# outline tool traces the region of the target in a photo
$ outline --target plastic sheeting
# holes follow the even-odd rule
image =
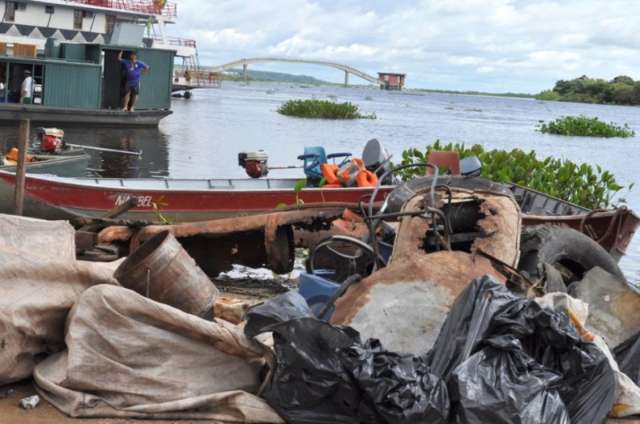
[[[280,423],[281,419],[263,400],[249,393],[258,389],[258,373],[267,353],[267,348],[246,338],[238,328],[222,320],[211,322],[143,297],[132,291],[121,287],[102,285],[85,290],[69,314],[66,336],[67,351],[50,356],[36,367],[34,377],[39,394],[59,409],[73,417],[125,417],[167,419],[208,419],[220,422]]]
[[[632,379],[636,384],[640,384],[640,334],[639,332],[615,348],[613,352],[622,372]]]
[[[245,317],[247,321],[244,331],[248,337],[253,337],[264,331],[271,325],[298,318],[311,317],[315,316],[309,307],[305,299],[296,291],[290,291],[275,297],[264,303],[259,304],[249,309]]]
[[[0,215],[0,289],[3,293],[0,297],[0,385],[6,384],[30,377],[36,364],[45,356],[64,350],[64,327],[67,314],[81,293],[86,289],[96,284],[118,284],[112,277],[113,268],[106,264],[83,263],[75,260],[74,229],[66,222],[45,221],[4,215]]]
[[[473,281],[456,300],[431,351],[422,356],[402,355],[386,351],[373,339],[362,343],[355,329],[334,327],[311,318],[299,318],[299,310],[295,310],[295,318],[263,329],[273,331],[277,364],[263,396],[288,422],[305,423],[410,423],[539,423],[543,422],[564,423],[603,422],[614,403],[616,385],[613,370],[606,356],[597,345],[583,341],[568,315],[511,293],[505,286],[487,276]],[[263,311],[275,306],[268,303],[262,305]]]
[[[265,303],[249,312],[247,328],[253,333],[273,331],[276,365],[271,378],[262,396],[289,422],[300,424],[343,423],[447,423],[449,402],[444,382],[429,373],[429,369],[421,356],[401,355],[385,351],[378,341],[372,339],[362,344],[358,333],[350,328],[339,328],[313,318],[303,318],[304,308],[290,307],[288,316],[278,307],[283,304],[298,305],[303,298],[293,291]],[[284,322],[277,324],[271,322],[263,328],[257,324],[265,316],[275,317],[275,310],[281,311],[276,318]]]
[[[511,423],[565,422],[586,423],[603,422],[614,403],[615,391],[614,373],[606,357],[595,344],[583,341],[567,315],[541,306],[533,300],[522,298],[510,293],[505,286],[486,277],[474,281],[458,298],[444,324],[434,348],[428,355],[433,373],[449,382],[450,395],[452,399],[452,412],[455,422],[478,423],[486,422]]]

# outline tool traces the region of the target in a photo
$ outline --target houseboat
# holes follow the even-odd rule
[[[161,0],[60,0],[32,1],[0,1],[0,12],[3,18],[0,24],[0,124],[27,118],[38,124],[72,124],[152,126],[171,113],[170,108],[174,58],[179,57],[190,66],[196,66],[196,47],[194,41],[167,37],[165,25],[174,23],[177,15],[177,4]],[[117,58],[120,51],[137,53],[138,58],[150,66],[151,72],[142,78],[141,91],[135,112],[122,112],[121,107],[121,66]],[[25,75],[28,70],[33,78],[33,94],[31,104],[20,104],[20,88]]]

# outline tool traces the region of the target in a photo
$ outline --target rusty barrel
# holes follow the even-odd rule
[[[115,273],[115,278],[124,286],[156,301],[170,305],[183,311],[207,319],[212,319],[214,303],[219,291],[171,233],[164,231],[152,237],[132,253],[118,268]]]

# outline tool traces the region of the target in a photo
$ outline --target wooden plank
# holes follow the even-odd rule
[[[29,133],[30,129],[30,120],[26,119],[20,121],[18,144],[18,160],[16,172],[15,199],[15,214],[19,216],[23,215],[25,185],[26,163],[26,154],[28,146]]]

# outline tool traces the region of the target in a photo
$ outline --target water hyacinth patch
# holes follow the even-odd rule
[[[349,102],[339,103],[325,100],[309,99],[307,100],[291,100],[286,102],[278,109],[278,113],[288,116],[315,119],[376,119],[375,114],[365,115],[359,112],[359,107]]]
[[[626,138],[635,136],[635,132],[626,123],[622,126],[612,122],[608,123],[601,121],[596,117],[590,118],[583,115],[578,116],[566,116],[547,123],[540,121],[538,126],[539,132],[559,135],[576,136],[603,137],[607,138],[616,137]]]
[[[626,188],[630,190],[633,186],[624,187],[618,183],[612,173],[597,166],[575,163],[568,160],[553,158],[538,158],[535,151],[526,152],[519,149],[507,150],[485,150],[480,144],[467,147],[463,144],[443,144],[439,140],[422,150],[413,147],[402,152],[402,164],[425,162],[431,151],[457,151],[461,158],[477,156],[482,163],[482,176],[496,182],[513,183],[536,190],[590,209],[605,208],[615,206],[614,201],[615,195]],[[400,174],[403,179],[424,175],[424,168],[408,168]]]

